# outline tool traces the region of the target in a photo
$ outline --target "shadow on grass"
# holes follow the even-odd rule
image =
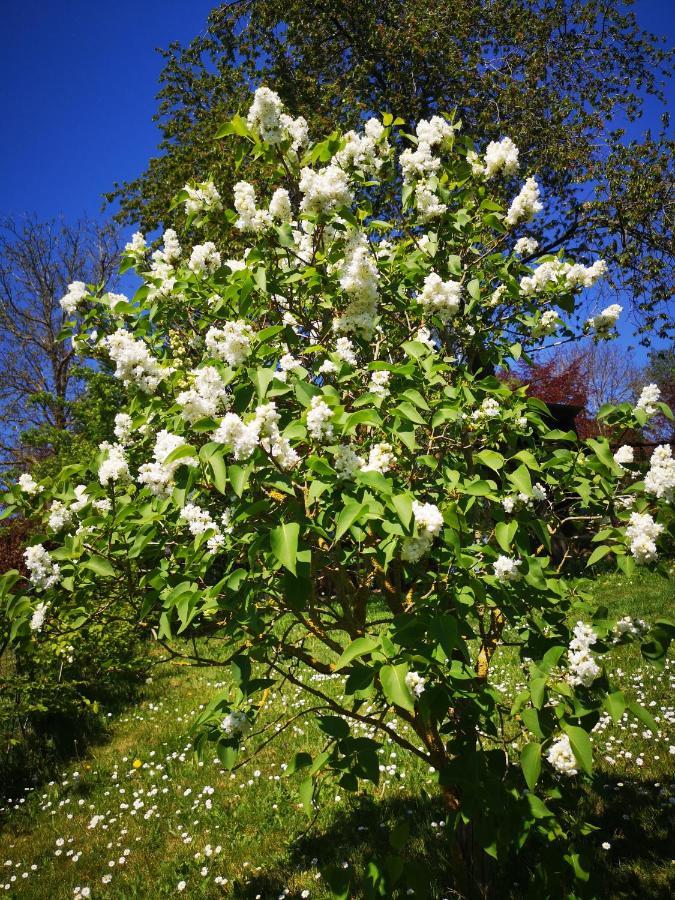
[[[316,826],[291,844],[287,852],[266,870],[246,881],[234,881],[231,896],[243,900],[282,897],[294,873],[308,872],[310,881],[320,870],[323,874],[309,893],[313,897],[331,897],[325,877],[331,870],[344,889],[335,896],[354,897],[405,897],[413,891],[416,898],[448,898],[461,896],[454,888],[451,865],[452,837],[440,824],[444,816],[440,801],[424,796],[420,798],[403,797],[379,802],[363,797],[356,807],[334,814],[328,827]],[[671,864],[673,841],[672,820],[675,807],[668,802],[668,793],[658,784],[601,778],[591,791],[580,791],[577,799],[578,821],[586,820],[598,828],[584,839],[585,857],[591,868],[588,884],[565,884],[562,878],[543,892],[532,875],[538,853],[534,843],[527,844],[521,854],[501,861],[486,896],[492,898],[567,898],[571,896],[603,898],[672,898],[675,894],[675,866]],[[410,836],[401,852],[405,866],[395,886],[373,893],[366,887],[369,862],[376,860],[381,871],[386,871],[392,833],[403,821],[409,824]],[[609,851],[601,848],[608,841]]]

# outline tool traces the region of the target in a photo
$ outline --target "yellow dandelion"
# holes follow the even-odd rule
[[[140,768],[142,765],[142,761],[138,758],[134,760],[132,766],[136,769]]]

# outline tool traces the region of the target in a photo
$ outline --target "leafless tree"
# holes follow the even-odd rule
[[[16,462],[20,451],[20,434],[28,429],[48,425],[61,429],[68,426],[68,402],[77,392],[77,381],[73,368],[74,357],[70,342],[59,341],[58,336],[64,320],[59,301],[72,281],[109,285],[115,271],[120,249],[116,229],[84,219],[71,224],[61,219],[40,222],[34,215],[20,219],[8,218],[0,221],[0,414],[3,424],[0,430],[0,467]]]

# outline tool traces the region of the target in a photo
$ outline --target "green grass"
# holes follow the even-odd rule
[[[144,690],[142,701],[113,720],[107,742],[91,748],[87,756],[70,764],[54,783],[27,790],[0,811],[0,889],[8,883],[7,895],[31,898],[73,898],[75,887],[90,887],[92,897],[153,898],[175,896],[180,882],[186,881],[183,897],[278,897],[286,890],[289,897],[328,897],[320,872],[328,862],[360,873],[372,855],[385,850],[391,830],[402,820],[410,822],[412,837],[405,853],[417,862],[433,897],[449,897],[447,844],[433,774],[390,745],[381,753],[383,770],[380,786],[354,796],[329,785],[323,790],[319,814],[311,825],[299,804],[295,777],[286,778],[281,765],[299,750],[316,751],[320,738],[301,716],[263,751],[232,774],[211,758],[196,763],[191,754],[189,728],[200,709],[227,680],[227,670],[191,668],[174,664],[160,668]],[[618,650],[623,685],[658,717],[659,733],[654,737],[630,720],[598,730],[594,738],[599,775],[579,811],[599,827],[590,839],[596,849],[594,864],[606,880],[608,896],[671,896],[673,885],[668,846],[667,816],[673,810],[672,755],[674,711],[672,704],[673,667],[659,673],[641,662],[637,646]],[[648,618],[662,614],[672,605],[672,591],[665,581],[646,575],[639,578],[601,578],[595,594],[616,613]],[[270,694],[257,728],[274,723],[283,710],[299,713],[308,704],[294,687]],[[507,651],[494,661],[506,690],[511,691],[522,675]],[[250,750],[261,738],[250,737]]]

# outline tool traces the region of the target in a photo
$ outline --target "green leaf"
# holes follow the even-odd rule
[[[414,712],[414,701],[410,690],[405,681],[406,676],[408,673],[408,667],[406,663],[402,663],[397,665],[386,665],[381,668],[379,674],[380,680],[385,697],[392,703],[410,712]]]
[[[379,645],[379,641],[372,637],[368,636],[358,638],[351,642],[338,659],[335,665],[335,670],[337,671],[345,667],[354,659],[371,652]]]
[[[613,721],[618,724],[626,708],[626,700],[624,694],[620,691],[616,691],[605,698],[604,703],[605,707],[612,717]]]
[[[516,519],[509,522],[498,522],[495,528],[495,537],[501,549],[508,553],[511,551],[512,542],[518,527]]]
[[[425,421],[419,413],[411,403],[407,401],[404,401],[394,408],[392,412],[400,417],[419,425],[426,425]]]
[[[588,774],[592,774],[593,758],[591,741],[586,731],[579,727],[570,725],[566,723],[562,723],[562,727],[567,734],[575,757],[581,768]]]
[[[294,575],[296,574],[296,565],[298,545],[299,529],[299,525],[294,522],[286,523],[274,529],[270,533],[270,541],[272,552],[280,563],[289,571]]]
[[[521,752],[521,766],[528,788],[532,791],[534,790],[541,771],[541,744],[532,742],[525,745]]]
[[[312,778],[310,776],[299,783],[298,792],[305,811],[308,816],[311,816],[313,811],[313,805],[312,803],[314,786]]]
[[[528,470],[522,463],[514,472],[506,474],[508,478],[517,489],[528,496],[532,496],[532,484],[530,475]]]
[[[586,567],[590,567],[611,552],[611,547],[606,545],[601,545],[596,547],[589,558],[587,562]]]
[[[363,512],[368,509],[368,505],[356,502],[350,502],[341,511],[338,517],[336,525],[335,539],[336,543],[352,525],[359,519]]]
[[[106,559],[100,556],[93,556],[84,563],[84,567],[89,569],[99,575],[106,577],[115,577],[117,574],[110,562]]]
[[[221,494],[225,494],[226,490],[227,478],[226,468],[223,456],[215,452],[208,460],[208,465],[211,471],[213,484]]]
[[[628,705],[628,709],[655,734],[658,732],[658,726],[654,718],[646,709],[636,702],[630,702]]]
[[[398,494],[391,497],[391,502],[395,509],[399,519],[404,528],[408,528],[412,518],[412,496],[405,494]]]
[[[502,470],[505,462],[503,455],[495,451],[485,449],[476,454],[476,458],[485,465],[497,472]]]
[[[545,693],[546,681],[546,677],[539,677],[531,679],[529,687],[533,705],[538,709],[542,708]]]

